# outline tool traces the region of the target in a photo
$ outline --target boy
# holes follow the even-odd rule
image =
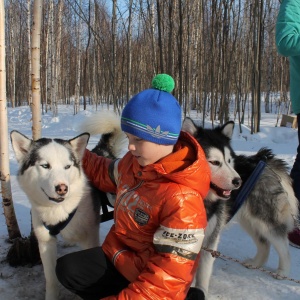
[[[116,200],[114,210],[114,223],[101,247],[90,249],[69,254],[59,259],[57,263],[57,277],[64,286],[84,299],[185,299],[196,270],[207,221],[203,200],[209,190],[210,180],[210,170],[203,151],[197,141],[187,133],[181,131],[181,109],[179,103],[170,93],[174,87],[174,79],[167,74],[159,74],[152,80],[152,88],[143,91],[134,96],[124,108],[121,118],[121,126],[128,138],[128,153],[121,159],[113,162],[109,159],[95,155],[87,150],[83,160],[83,166],[87,176],[94,186],[106,192],[116,192]],[[107,173],[114,167],[115,183],[111,180]]]

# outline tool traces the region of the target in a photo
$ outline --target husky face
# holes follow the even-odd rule
[[[182,126],[182,130],[186,131],[195,137],[205,152],[206,158],[210,166],[211,172],[211,179],[210,190],[206,198],[211,201],[215,201],[218,199],[228,200],[231,195],[231,191],[237,189],[241,186],[242,181],[238,173],[234,169],[234,153],[230,145],[230,141],[233,131],[234,122],[229,122],[222,126],[214,129],[204,129],[198,126],[189,118],[185,118]]]
[[[82,134],[69,141],[57,139],[42,138],[36,141],[31,140],[17,131],[12,131],[11,136],[12,145],[18,162],[20,166],[18,176],[18,180],[21,186],[31,201],[37,201],[39,205],[48,206],[55,205],[62,202],[71,195],[81,194],[85,180],[82,180],[83,175],[80,166],[80,162],[87,144],[89,138],[89,134]]]

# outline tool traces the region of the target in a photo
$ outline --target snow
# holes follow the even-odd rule
[[[276,300],[286,299],[293,300],[300,299],[300,250],[290,246],[291,262],[291,270],[289,278],[284,280],[275,280],[270,273],[276,270],[278,263],[278,255],[272,247],[269,259],[263,269],[247,269],[240,262],[255,255],[256,248],[252,240],[233,219],[224,230],[221,236],[219,247],[221,257],[216,259],[210,285],[209,300],[222,299],[269,299]],[[281,158],[285,159],[291,168],[295,157],[297,142],[297,129],[282,127],[276,127],[277,114],[273,113],[268,114],[262,113],[261,129],[259,133],[251,135],[247,122],[242,127],[242,133],[239,133],[239,128],[236,123],[233,139],[233,147],[236,153],[249,155],[253,154],[262,147],[268,146]],[[10,267],[5,261],[6,254],[11,245],[5,241],[8,236],[3,211],[0,215],[0,299],[7,300],[30,299],[43,300],[45,284],[42,266],[38,265],[33,267]],[[77,115],[73,116],[73,106],[58,106],[58,116],[54,118],[51,112],[44,113],[42,117],[42,137],[58,137],[66,139],[72,138],[80,133],[76,128],[79,123],[95,109],[90,107],[85,111],[80,111]],[[14,204],[19,226],[23,237],[28,236],[30,232],[30,205],[25,195],[19,187],[16,178],[17,164],[10,144],[9,150],[11,182]],[[31,113],[28,107],[8,108],[9,133],[12,130],[17,130],[31,138]],[[58,251],[59,256],[69,252],[79,250],[74,246],[67,247],[59,240]],[[103,240],[112,223],[112,221],[101,224],[100,239]],[[61,288],[62,299],[79,299],[70,293]],[[92,149],[100,137],[95,136],[90,139],[88,148]],[[192,112],[191,117],[196,120],[201,120],[196,112]]]

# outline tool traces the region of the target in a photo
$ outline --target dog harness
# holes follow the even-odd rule
[[[77,208],[75,208],[69,215],[67,219],[58,223],[54,225],[47,225],[47,224],[43,222],[45,228],[49,230],[50,235],[55,236],[60,233],[60,231],[64,229],[68,224],[71,220],[75,214],[77,210]]]
[[[115,206],[109,201],[108,196],[106,193],[102,193],[104,194],[102,198],[101,199],[101,203],[102,213],[100,216],[100,223],[108,221],[113,219],[114,217],[114,210],[109,211],[108,208],[108,207],[112,208]],[[118,183],[116,183],[115,164],[120,160],[118,159],[114,159],[110,164],[108,170],[108,174],[110,178],[115,185]],[[109,197],[116,197],[116,195],[114,194],[110,194],[111,196]]]
[[[109,211],[108,208],[109,207],[113,208],[113,206],[110,202],[106,193],[103,193],[103,197],[101,199],[101,203],[102,213],[100,216],[100,223],[102,223],[113,219],[114,217],[114,211],[112,210]],[[111,197],[115,197],[115,195],[111,194]]]
[[[231,215],[228,221],[229,222],[234,216],[240,208],[245,200],[246,199],[256,183],[263,171],[267,163],[261,160],[259,162],[250,176],[246,181],[238,194],[232,209],[231,211]]]

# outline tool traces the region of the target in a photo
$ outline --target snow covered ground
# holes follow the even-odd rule
[[[234,299],[266,299],[279,300],[284,299],[293,300],[300,299],[300,249],[290,247],[291,257],[291,272],[288,280],[276,280],[268,273],[276,270],[278,263],[278,256],[272,247],[269,260],[263,270],[247,269],[238,262],[255,255],[256,248],[251,239],[233,219],[223,232],[219,246],[221,258],[216,259],[210,287],[209,300],[221,299],[225,300]],[[40,300],[44,299],[44,279],[42,266],[12,268],[4,261],[10,245],[6,242],[7,230],[3,213],[0,213],[0,300],[19,300],[23,299]],[[233,147],[237,153],[252,154],[262,147],[267,146],[273,150],[279,157],[285,159],[291,168],[295,157],[297,142],[297,131],[291,128],[281,127],[275,127],[277,114],[263,114],[261,122],[261,132],[251,135],[247,124],[243,125],[243,132],[239,133],[236,125],[233,140]],[[42,120],[42,136],[51,137],[71,138],[80,133],[75,128],[83,118],[91,113],[93,107],[88,107],[88,111],[82,111],[73,117],[73,106],[60,106],[58,110],[58,117],[53,118],[51,112],[43,115]],[[12,190],[15,208],[19,226],[23,236],[28,236],[30,232],[30,204],[16,181],[17,164],[10,144],[10,165]],[[17,130],[31,138],[31,115],[28,107],[20,107],[14,109],[8,108],[9,131]],[[63,243],[59,242],[58,251],[59,255],[79,249],[76,247],[64,247]],[[101,223],[101,240],[103,240],[112,222]],[[62,288],[62,299],[68,300],[77,298]],[[100,137],[91,137],[88,148],[93,148]],[[193,111],[191,117],[196,120],[200,117]]]

